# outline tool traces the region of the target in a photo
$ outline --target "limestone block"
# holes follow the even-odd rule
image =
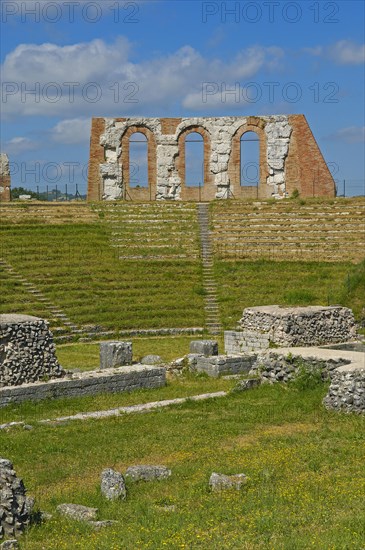
[[[111,342],[104,342],[100,343],[100,369],[117,367],[126,365],[130,365],[132,362],[132,342],[116,341]]]
[[[212,491],[220,491],[230,489],[239,490],[247,483],[247,479],[246,475],[242,473],[238,474],[230,475],[226,475],[213,472],[210,477],[209,484]]]
[[[164,466],[148,465],[137,465],[128,467],[126,471],[125,476],[129,478],[133,481],[139,481],[141,480],[146,481],[166,479],[171,476],[171,470]]]
[[[203,355],[207,357],[210,356],[214,356],[218,355],[218,342],[214,340],[195,340],[190,342],[190,354],[198,354]]]
[[[71,518],[72,519],[84,521],[95,520],[97,519],[98,509],[76,504],[63,503],[57,506],[57,510],[60,514]]]
[[[101,478],[101,492],[104,497],[109,500],[125,500],[127,495],[126,487],[124,478],[122,474],[112,469],[109,468],[102,471]]]

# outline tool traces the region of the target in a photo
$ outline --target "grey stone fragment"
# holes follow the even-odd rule
[[[3,550],[15,550],[19,549],[19,544],[17,540],[15,539],[11,539],[13,540],[8,540],[4,542],[0,545],[0,549]]]
[[[209,485],[212,491],[218,491],[230,489],[240,490],[247,482],[247,478],[245,474],[241,473],[239,474],[229,475],[221,474],[213,472],[210,477],[209,481]]]
[[[98,509],[76,504],[63,503],[57,506],[57,511],[62,515],[77,520],[86,521],[95,520],[97,519]]]
[[[100,343],[100,369],[108,368],[112,368],[126,365],[130,365],[132,362],[132,342],[116,341],[111,342],[104,342]]]
[[[211,356],[218,355],[218,342],[214,340],[195,340],[190,342],[190,353],[195,354],[199,354],[203,355],[207,357]]]
[[[141,359],[140,363],[142,364],[151,365],[155,365],[160,364],[164,361],[162,359],[159,355],[155,355],[152,354],[145,356]]]
[[[126,471],[125,476],[129,478],[134,481],[138,481],[141,480],[146,481],[155,480],[166,479],[171,476],[171,470],[164,466],[146,465],[137,465],[135,466],[130,466]]]
[[[118,499],[125,500],[127,495],[126,487],[124,478],[122,474],[112,469],[109,468],[102,471],[101,478],[101,491],[104,497],[110,500],[116,500]]]
[[[257,378],[252,378],[250,379],[240,380],[237,384],[233,389],[233,391],[243,391],[251,389],[255,387],[257,387],[261,384],[261,380]]]
[[[12,464],[9,460],[0,458],[0,538],[7,537],[15,537],[21,534],[30,523],[30,516],[34,501],[33,499],[26,497],[26,490],[22,480],[18,478]]]

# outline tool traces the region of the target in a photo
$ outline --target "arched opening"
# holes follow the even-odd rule
[[[146,136],[140,132],[133,132],[129,139],[129,188],[148,188],[148,141]]]
[[[204,184],[204,138],[199,132],[189,132],[185,138],[185,185],[189,187],[202,187]]]
[[[249,187],[258,186],[260,178],[260,143],[258,134],[253,131],[248,131],[241,135],[240,144],[240,186]]]

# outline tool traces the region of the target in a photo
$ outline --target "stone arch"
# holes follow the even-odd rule
[[[204,127],[197,125],[189,125],[181,131],[178,137],[178,153],[177,164],[178,172],[181,182],[181,200],[192,200],[199,201],[212,200],[215,196],[215,192],[212,175],[210,168],[211,144],[211,139],[210,134]],[[204,181],[201,188],[189,187],[186,186],[186,169],[185,165],[186,161],[185,144],[186,137],[191,133],[197,133],[202,136],[204,145]]]
[[[157,170],[156,165],[156,139],[154,134],[148,127],[141,125],[132,125],[127,128],[121,139],[121,160],[123,179],[123,198],[127,200],[154,200],[156,196],[156,174]],[[145,135],[147,140],[147,161],[148,183],[148,187],[140,188],[134,188],[130,187],[130,138],[135,133],[140,133]]]
[[[266,124],[265,121],[257,117],[249,117],[245,123],[237,129],[232,138],[232,148],[228,168],[229,178],[232,192],[234,197],[239,198],[264,198],[270,195],[267,189],[267,180],[269,173],[267,162],[267,141],[266,134],[264,129]],[[254,132],[258,136],[259,142],[259,181],[257,186],[240,186],[241,179],[240,175],[241,161],[241,137],[248,132]]]

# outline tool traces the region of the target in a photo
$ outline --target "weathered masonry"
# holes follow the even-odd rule
[[[229,198],[278,198],[289,196],[296,188],[301,196],[335,196],[335,183],[312,133],[304,115],[276,115],[271,116],[184,118],[93,118],[91,132],[88,190],[88,200],[165,200],[206,201]],[[202,178],[198,185],[188,185],[186,179],[186,152],[190,133],[199,138],[203,147]],[[246,135],[249,131],[258,145],[257,180],[254,184],[243,180],[242,170]],[[130,153],[136,134],[146,142],[146,184],[140,187],[133,185],[133,172],[139,167],[131,162]]]
[[[1,153],[0,156],[0,202],[6,202],[10,201],[10,194],[11,178],[9,165],[9,161],[8,157],[6,153]]]

